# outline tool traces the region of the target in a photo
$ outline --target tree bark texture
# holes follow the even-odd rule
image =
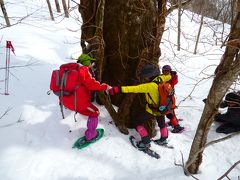
[[[193,54],[197,54],[197,49],[200,38],[201,32],[202,29],[204,16],[202,15],[201,14],[200,26],[199,27],[198,34],[197,34],[195,46]]]
[[[54,21],[54,18],[52,9],[51,5],[50,0],[47,0],[48,7],[50,15],[52,21]]]
[[[181,40],[180,42],[181,38],[181,13],[182,9],[181,4],[181,0],[178,0],[179,7],[178,8],[178,26],[177,41],[177,50],[180,51],[181,45]]]
[[[60,13],[61,11],[60,7],[59,2],[58,0],[55,0],[55,3],[57,11],[58,12]]]
[[[66,0],[62,0],[63,10],[64,8],[64,13],[66,18],[69,18],[69,14],[67,5]]]
[[[207,137],[211,124],[212,126],[213,120],[215,115],[218,111],[219,104],[229,88],[232,84],[237,78],[240,74],[240,56],[239,49],[231,46],[227,46],[225,52],[222,57],[222,59],[220,63],[215,71],[215,77],[206,102],[203,113],[200,120],[196,133],[193,141],[188,159],[185,167],[186,173],[196,174],[202,161],[202,153],[197,153],[200,149],[205,147],[207,141]],[[231,28],[228,41],[231,41],[240,38],[240,12],[238,12],[234,18],[234,22]],[[238,5],[240,5],[240,1],[238,1]]]
[[[91,51],[97,60],[97,69],[96,74],[98,80],[108,83],[112,86],[135,85],[140,83],[139,74],[141,68],[146,64],[158,64],[158,59],[161,53],[159,46],[164,30],[166,14],[167,14],[166,4],[166,0],[162,1],[142,0],[123,0],[119,1],[111,0],[81,0],[79,8],[83,21],[81,39],[81,45],[84,53]],[[145,103],[142,103],[145,98],[138,94],[121,94],[110,98],[112,103],[119,107],[117,112],[111,107],[107,97],[101,97],[105,105],[108,104],[106,107],[113,119],[115,123],[119,128],[121,132],[128,133],[126,127],[133,127],[135,119],[131,113],[140,107],[135,105],[137,104],[145,107]],[[151,120],[147,125],[149,133],[153,136],[155,122]]]
[[[10,21],[8,16],[7,11],[5,7],[4,2],[3,0],[0,0],[1,9],[4,16],[5,22],[6,22],[6,26],[9,27],[11,26]]]

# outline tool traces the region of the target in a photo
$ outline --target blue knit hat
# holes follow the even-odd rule
[[[171,71],[172,70],[170,65],[164,65],[162,68],[163,72],[165,70]]]
[[[149,78],[159,75],[160,73],[159,67],[157,67],[151,64],[148,64],[144,66],[141,71],[140,76],[141,78],[145,78],[147,77]]]

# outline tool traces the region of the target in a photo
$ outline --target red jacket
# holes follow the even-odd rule
[[[85,112],[85,110],[89,107],[94,108],[92,104],[91,103],[91,91],[94,90],[107,90],[108,85],[104,83],[100,84],[100,82],[99,82],[93,78],[88,68],[89,67],[83,66],[79,68],[79,83],[80,87],[76,90],[76,103],[74,103],[74,95],[68,96],[63,96],[63,105],[67,108],[71,110],[76,111],[80,113],[86,115],[90,115],[88,114],[81,113],[82,111]],[[76,104],[76,108],[74,107]],[[95,111],[97,110],[95,109],[94,109]]]

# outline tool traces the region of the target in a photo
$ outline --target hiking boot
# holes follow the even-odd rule
[[[173,125],[172,124],[169,120],[169,122],[167,122],[167,126],[169,127]]]
[[[144,137],[140,138],[143,140],[139,141],[138,141],[136,145],[139,150],[145,150],[150,148],[151,144],[150,143],[151,141],[149,136]]]
[[[176,126],[172,128],[174,129],[170,132],[175,133],[181,133],[184,129],[184,127],[179,126],[181,125],[176,125]]]
[[[167,145],[168,143],[167,138],[159,138],[161,139],[154,140],[154,144],[155,143],[159,145]]]
[[[138,141],[136,145],[139,150],[144,150],[149,149],[151,145],[149,144],[151,143],[146,144],[142,142],[144,141]]]

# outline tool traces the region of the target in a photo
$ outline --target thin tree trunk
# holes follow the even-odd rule
[[[55,3],[57,11],[58,12],[60,13],[61,11],[60,7],[59,2],[58,0],[55,0]]]
[[[178,8],[178,27],[177,42],[177,50],[180,51],[181,43],[180,41],[181,37],[181,12],[182,8],[181,4],[181,0],[178,0],[179,7]]]
[[[64,13],[66,18],[69,18],[69,15],[67,5],[66,0],[62,0],[63,10],[64,8]]]
[[[194,50],[194,54],[198,53],[197,52],[197,49],[200,37],[203,23],[203,19],[204,17],[205,16],[201,15],[201,18],[199,30],[198,32],[196,41]]]
[[[231,27],[233,25],[234,13],[234,8],[235,0],[231,0]]]
[[[207,140],[207,136],[211,125],[212,125],[215,114],[218,112],[218,108],[222,99],[233,82],[240,74],[240,58],[239,49],[227,45],[225,52],[222,57],[222,59],[220,63],[215,71],[216,77],[215,77],[206,102],[203,113],[200,120],[196,133],[193,141],[188,159],[185,167],[186,173],[196,174],[202,161],[202,152],[198,153],[200,149],[204,148],[206,144]],[[238,12],[235,17],[234,21],[229,37],[229,41],[240,39],[240,12]],[[240,5],[240,0],[238,0],[238,5]]]
[[[225,27],[225,23],[223,21],[222,26],[221,39],[222,44],[224,41],[224,37]]]
[[[47,2],[50,15],[52,21],[54,21],[54,19],[53,12],[51,7],[50,0],[46,0]]]
[[[1,7],[4,17],[6,24],[7,27],[10,27],[11,26],[7,12],[5,7],[4,2],[3,0],[0,0]]]

